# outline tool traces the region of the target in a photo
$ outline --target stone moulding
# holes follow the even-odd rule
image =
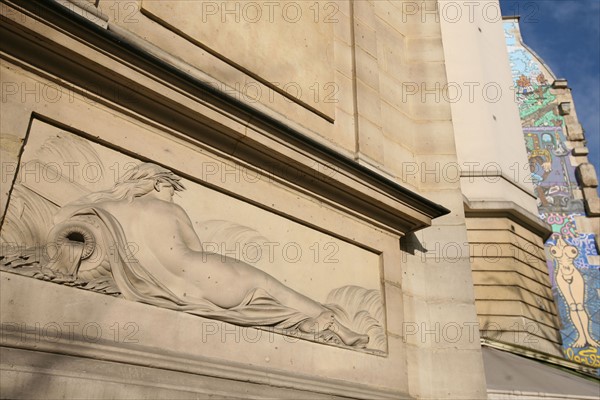
[[[0,329],[0,345],[9,348],[31,350],[47,355],[56,354],[68,355],[90,360],[107,360],[125,365],[141,366],[161,370],[166,370],[229,379],[234,381],[270,385],[276,383],[276,387],[291,388],[308,392],[342,396],[359,399],[409,399],[410,397],[396,391],[364,385],[357,383],[313,376],[305,376],[299,373],[254,366],[250,368],[244,363],[200,355],[203,346],[210,346],[210,343],[195,343],[195,348],[187,352],[177,351],[169,351],[132,342],[116,341],[111,337],[94,338],[91,346],[90,337],[77,333],[57,335],[39,333],[33,324],[28,324],[12,312],[3,313]],[[27,278],[0,272],[1,284],[3,288],[1,295],[3,304],[7,304],[9,299],[18,297],[9,282],[22,286]],[[89,320],[89,316],[68,313],[72,320]],[[47,286],[42,281],[33,286],[45,294]],[[20,305],[26,307],[35,307],[33,298]],[[88,378],[94,380],[94,372],[90,371]],[[104,326],[103,321],[97,320],[100,325]],[[11,367],[3,365],[3,370]],[[90,292],[90,296],[98,296]],[[146,381],[147,386],[153,384]],[[27,287],[33,287],[28,282]]]
[[[551,227],[537,216],[529,212],[522,207],[513,202],[503,201],[469,201],[464,199],[465,215],[472,218],[506,218],[521,225],[545,240],[551,236],[552,232]]]

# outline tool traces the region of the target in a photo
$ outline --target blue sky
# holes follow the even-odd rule
[[[500,0],[503,15],[520,15],[521,32],[525,43],[538,54],[558,77],[566,78],[571,88],[577,115],[584,129],[590,152],[589,159],[595,166],[598,175],[600,163],[600,0]]]

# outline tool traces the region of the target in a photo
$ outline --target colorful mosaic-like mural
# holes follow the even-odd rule
[[[600,369],[600,269],[597,243],[594,234],[584,231],[578,226],[585,217],[583,202],[576,194],[578,187],[575,177],[575,166],[571,164],[570,153],[566,145],[564,118],[558,113],[558,103],[551,89],[551,78],[547,69],[521,41],[518,21],[505,21],[504,29],[515,90],[521,118],[531,174],[531,178],[538,201],[539,216],[552,226],[553,234],[545,244],[549,273],[561,323],[561,333],[565,357],[573,361]]]
[[[565,139],[561,126],[545,126],[543,127],[524,127],[525,143],[527,149],[531,178],[538,201],[538,208],[540,213],[563,212],[569,212],[584,213],[583,200],[575,198],[574,191],[578,189],[574,173],[575,169],[571,163],[569,150],[565,147]]]

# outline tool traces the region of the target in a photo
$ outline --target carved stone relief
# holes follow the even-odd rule
[[[274,330],[279,333],[333,345],[379,353],[386,352],[385,319],[380,287],[379,255],[179,177],[167,168],[135,159],[42,122],[34,121],[25,147],[0,234],[2,246],[0,268],[6,271],[204,317],[238,325]]]

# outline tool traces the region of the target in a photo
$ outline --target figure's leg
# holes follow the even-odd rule
[[[586,330],[580,315],[581,313],[577,310],[582,304],[576,303],[569,304],[570,313],[570,317],[572,321],[575,326],[578,333],[578,337],[573,344],[573,347],[579,348],[585,346],[587,342],[586,334]]]
[[[580,303],[578,306],[578,313],[581,320],[584,336],[588,344],[594,347],[600,347],[600,344],[592,338],[589,329],[589,317],[587,313],[584,308],[584,305]]]
[[[283,284],[279,281],[271,276],[250,266],[248,266],[256,271],[248,272],[248,283],[254,279],[258,279],[257,285],[264,281],[264,286],[258,286],[264,289],[281,303],[289,307],[297,310],[305,314],[310,318],[299,326],[300,331],[313,333],[328,330],[334,332],[346,345],[364,347],[369,341],[368,335],[362,335],[354,332],[339,322],[335,317],[334,313],[319,303],[299,293]],[[251,274],[255,278],[250,278]]]
[[[577,338],[573,344],[573,347],[581,347],[585,346],[586,340],[585,335],[582,324],[577,311],[577,302],[572,293],[570,285],[565,279],[563,275],[559,272],[557,275],[556,282],[560,292],[563,296],[567,303],[569,310],[570,318],[574,325],[578,334]]]
[[[267,275],[266,284],[263,288],[275,298],[283,304],[289,307],[297,310],[305,314],[310,317],[315,318],[319,317],[324,312],[328,310],[319,303],[299,293],[283,284],[274,278]]]
[[[232,258],[219,255],[197,252],[197,259],[198,268],[193,270],[194,276],[187,280],[200,287],[206,299],[224,308],[230,308],[238,305],[249,292],[258,288],[264,289],[281,303],[288,307],[295,309],[313,318],[317,317],[326,309],[319,303],[301,294],[286,286],[270,275],[244,262]]]
[[[219,278],[220,283],[217,287],[204,283],[204,294],[206,299],[220,306],[227,308],[237,305],[249,291],[259,288],[263,289],[285,306],[296,310],[306,315],[308,319],[301,324],[299,330],[308,333],[314,333],[329,330],[333,332],[347,345],[367,344],[369,336],[357,334],[337,321],[333,313],[320,303],[309,298],[288,287],[270,275],[244,262],[214,254],[204,255],[199,256],[205,259],[201,268],[204,268],[203,274],[209,273]]]
[[[573,264],[574,271],[572,280],[569,284],[569,292],[574,300],[575,304],[573,306],[571,315],[575,311],[577,321],[579,321],[580,326],[578,328],[580,336],[574,345],[574,347],[583,347],[587,344],[591,345],[595,347],[599,345],[591,336],[589,330],[589,317],[584,307],[585,289],[585,283],[583,277],[579,271],[575,269]],[[573,320],[573,315],[571,317]]]

